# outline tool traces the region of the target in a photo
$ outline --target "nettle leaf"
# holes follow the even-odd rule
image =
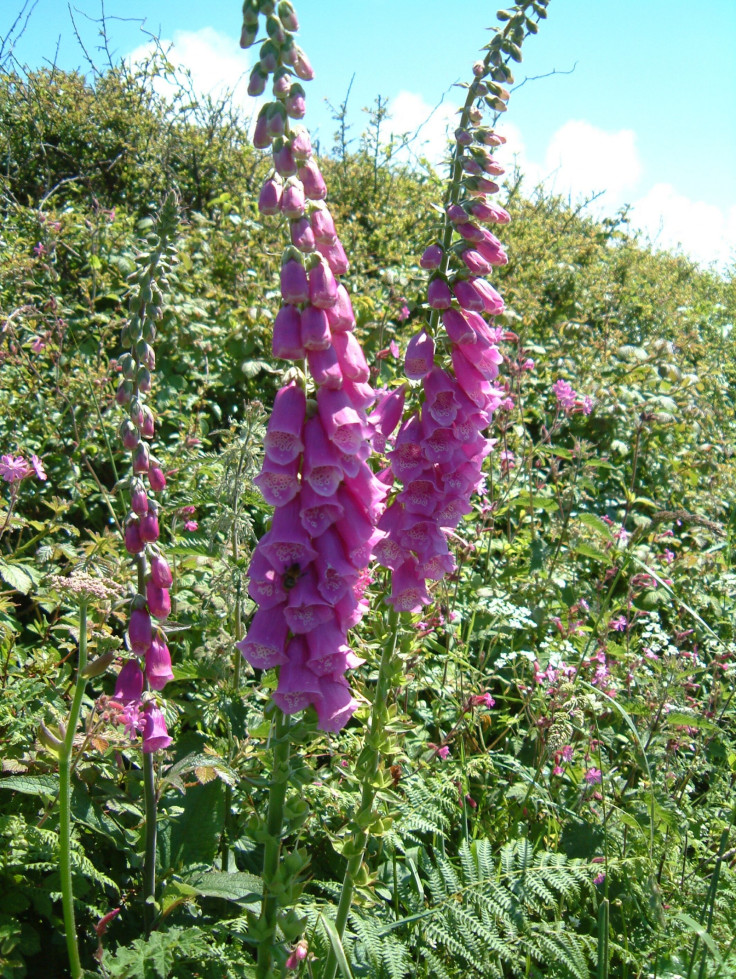
[[[189,877],[186,882],[198,896],[218,898],[246,905],[259,906],[262,893],[262,882],[260,878],[252,874],[245,872],[228,873],[213,871],[212,872],[198,873]]]
[[[33,579],[28,569],[22,566],[14,564],[10,564],[4,560],[0,560],[0,576],[12,589],[25,595],[29,594],[33,586]]]
[[[0,779],[0,787],[27,794],[48,797],[53,797],[59,794],[59,781],[57,776],[49,775],[16,775]]]
[[[603,519],[592,513],[583,513],[577,515],[577,520],[586,526],[596,531],[609,540],[611,537],[611,531],[610,527]]]

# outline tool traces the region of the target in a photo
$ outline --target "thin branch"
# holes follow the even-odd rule
[[[512,94],[522,88],[527,82],[541,80],[557,75],[571,75],[576,69],[578,62],[576,61],[571,69],[567,70],[563,70],[553,69],[549,72],[536,76],[528,76],[521,82],[511,89]]]

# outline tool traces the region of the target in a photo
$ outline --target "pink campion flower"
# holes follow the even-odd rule
[[[472,706],[483,706],[490,709],[496,704],[490,693],[486,693],[478,695],[472,695],[469,699],[469,704]]]
[[[574,751],[574,747],[571,745],[567,745],[562,748],[560,753],[561,759],[569,763],[572,759]]]
[[[558,407],[568,414],[574,409],[576,401],[577,395],[569,383],[560,378],[556,383],[552,385],[552,390],[555,395],[557,401]]]
[[[601,872],[595,877],[593,881],[594,885],[598,885],[602,884],[605,880],[606,876],[606,872]]]
[[[403,322],[408,319],[410,315],[410,311],[404,300],[398,312],[396,317],[399,322]],[[393,340],[392,342],[392,346],[397,346]],[[393,356],[398,356],[398,347],[397,351]]]
[[[601,770],[595,767],[588,768],[583,776],[583,780],[589,785],[599,784],[602,780],[602,774]]]
[[[557,763],[553,768],[552,774],[556,776],[560,776],[564,773],[564,769],[560,766]]]
[[[627,616],[621,615],[615,619],[614,619],[609,622],[609,628],[615,631],[626,631],[628,626],[628,621]]]
[[[45,348],[47,344],[45,339],[41,337],[34,337],[34,338],[31,344],[31,350],[35,353],[39,353]]]
[[[32,466],[21,456],[14,456],[9,454],[0,457],[0,475],[4,481],[12,484],[19,482],[33,472]]]
[[[443,761],[447,759],[450,754],[450,749],[448,745],[443,745],[435,749],[436,755]]]
[[[137,733],[143,730],[144,724],[144,716],[141,709],[139,701],[131,701],[125,704],[119,720],[123,725],[124,731],[133,742],[136,739]]]

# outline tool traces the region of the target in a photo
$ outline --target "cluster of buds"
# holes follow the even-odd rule
[[[488,65],[474,65],[474,79],[456,140],[452,181],[441,238],[427,247],[419,263],[430,275],[426,297],[428,322],[409,342],[405,358],[405,376],[421,383],[421,408],[404,420],[389,456],[393,473],[401,486],[378,525],[387,534],[377,547],[376,558],[392,571],[391,602],[398,611],[416,612],[431,601],[426,579],[439,580],[456,568],[448,544],[448,535],[471,509],[470,499],[482,480],[482,463],[495,443],[483,435],[495,410],[505,402],[505,392],[492,383],[504,359],[497,346],[504,332],[486,320],[504,313],[504,301],[485,276],[508,261],[503,245],[487,226],[509,222],[509,214],[489,198],[500,189],[492,178],[504,173],[491,152],[505,140],[482,124],[482,113],[476,102],[491,97],[485,75]],[[442,350],[441,366],[437,362],[437,346]]]
[[[287,715],[314,705],[322,730],[336,731],[345,725],[357,706],[344,673],[361,662],[348,646],[347,634],[367,610],[363,596],[369,580],[367,566],[381,534],[375,529],[389,488],[375,477],[367,463],[374,427],[364,413],[377,397],[368,382],[370,370],[354,333],[355,319],[348,291],[338,280],[349,266],[325,200],[327,192],[305,128],[291,129],[288,119],[303,116],[303,101],[295,112],[293,73],[304,80],[312,71],[290,33],[297,25],[291,4],[245,4],[245,40],[252,42],[257,31],[259,11],[266,14],[269,39],[261,48],[261,58],[254,71],[259,80],[273,74],[275,101],[261,109],[254,142],[259,147],[271,146],[273,170],[260,191],[259,208],[263,216],[281,216],[289,220],[291,244],[284,251],[280,277],[282,303],[273,326],[273,353],[278,358],[307,364],[309,376],[293,380],[278,391],[265,439],[265,460],[256,482],[267,503],[276,507],[271,527],[255,548],[249,571],[249,596],[259,605],[239,649],[254,669],[280,668],[274,702]]]
[[[162,291],[169,285],[166,276],[173,252],[172,240],[177,224],[176,200],[170,195],[164,202],[147,253],[141,256],[138,270],[131,276],[134,292],[130,300],[130,316],[122,332],[122,344],[130,349],[119,358],[119,365],[123,376],[116,393],[116,401],[127,410],[119,432],[122,444],[132,455],[132,475],[129,482],[130,510],[125,522],[124,541],[126,549],[135,561],[137,576],[137,592],[132,602],[128,627],[128,644],[133,656],[126,660],[118,676],[113,701],[121,705],[120,719],[132,739],[141,731],[143,752],[151,752],[165,748],[171,743],[166,727],[164,715],[152,692],[161,690],[173,676],[170,655],[162,626],[153,624],[153,619],[162,624],[171,612],[170,590],[173,575],[159,545],[159,509],[154,496],[166,487],[165,475],[150,448],[155,432],[154,413],[145,400],[151,389],[155,358],[154,348],[158,322],[162,316]]]

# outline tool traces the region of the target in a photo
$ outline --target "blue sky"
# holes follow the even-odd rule
[[[632,220],[662,246],[681,246],[697,260],[733,266],[736,244],[736,0],[710,0],[706,16],[685,0],[550,0],[548,19],[525,45],[523,65],[516,66],[516,83],[529,79],[513,96],[501,129],[508,136],[507,159],[519,161],[531,186],[539,181],[573,199],[603,190],[591,208],[597,213],[612,213],[623,204],[632,204]],[[441,159],[444,131],[462,94],[452,83],[465,79],[495,20],[496,5],[470,0],[294,0],[302,25],[300,37],[318,76],[307,86],[308,126],[328,148],[334,128],[327,103],[340,104],[354,75],[349,105],[350,134],[358,138],[367,120],[362,110],[380,94],[390,99],[391,127],[397,134],[421,128],[419,139],[430,158]],[[175,0],[105,0],[109,45],[114,57],[128,56],[147,41],[140,27],[176,44],[172,58],[188,66],[200,88],[234,84],[254,54],[237,49],[240,21],[239,0]],[[31,19],[13,54],[32,68],[55,59],[62,68],[87,67],[65,5],[55,0],[27,0]],[[103,66],[105,59],[97,38],[101,0],[74,0],[75,20],[89,53]],[[0,37],[5,37],[24,0],[2,0]],[[247,104],[242,84],[237,97]]]

